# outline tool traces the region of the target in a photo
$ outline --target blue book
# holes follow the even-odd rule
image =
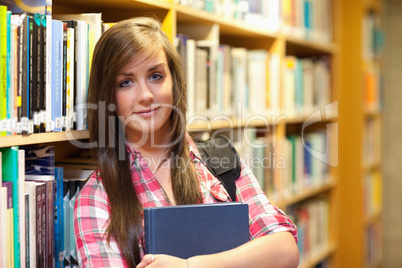
[[[54,234],[55,240],[54,238],[55,248],[55,267],[60,267],[60,268],[64,267],[64,256],[65,252],[64,243],[64,234],[63,236],[64,229],[64,225],[63,194],[64,190],[63,183],[63,167],[55,167],[55,190],[54,207],[55,211],[54,212],[55,216],[54,221]]]
[[[61,120],[62,116],[62,83],[63,79],[62,75],[63,69],[62,70],[63,64],[63,25],[62,21],[52,20],[52,73],[51,71],[52,76],[51,80],[52,86],[52,92],[51,96],[52,100],[51,113],[51,120],[54,125],[53,131],[62,131],[62,124]]]
[[[248,205],[237,202],[229,202],[225,203],[190,205],[144,208],[145,236],[145,252],[148,254],[166,254],[182,258],[188,258],[197,255],[211,254],[233,249],[249,241],[249,222]]]

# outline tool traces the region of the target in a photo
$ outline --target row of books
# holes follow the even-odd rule
[[[381,121],[376,119],[375,117],[370,117],[365,120],[364,124],[363,149],[363,163],[364,167],[369,169],[378,165],[381,163],[382,141],[382,137],[381,133],[382,128]]]
[[[375,172],[370,172],[364,175],[363,180],[363,215],[368,218],[373,217],[381,213],[382,207],[382,192],[383,186],[381,173],[378,171],[373,171]]]
[[[283,91],[282,106],[285,112],[291,115],[300,114],[308,114],[330,103],[331,99],[331,75],[328,58],[324,57],[312,58],[298,58],[294,56],[286,56],[283,68]]]
[[[384,48],[384,34],[383,27],[381,21],[380,15],[375,12],[367,12],[364,16],[362,23],[362,29],[363,59],[366,60],[372,60],[381,56]]]
[[[375,223],[366,227],[364,232],[365,246],[364,251],[365,249],[365,255],[364,263],[365,267],[376,267],[380,266],[380,265],[383,260],[383,253],[382,255],[383,249],[383,243],[382,230],[381,223]]]
[[[249,127],[230,130],[220,133],[228,136],[232,141],[238,152],[241,159],[251,170],[271,201],[276,202],[280,201],[292,196],[305,192],[309,189],[316,188],[330,181],[331,178],[329,170],[328,160],[330,156],[327,146],[329,137],[327,133],[320,131],[311,132],[304,135],[291,135],[280,139],[265,129],[258,129]],[[209,137],[204,137],[200,139],[205,139]]]
[[[83,186],[91,170],[78,172],[54,165],[54,146],[28,146],[1,148],[1,174],[2,184],[0,196],[0,228],[3,234],[8,234],[0,239],[0,253],[1,267],[78,267],[73,225],[73,210],[77,194]]]
[[[210,117],[218,115],[225,115],[237,118],[245,118],[255,115],[265,115],[270,113],[274,114],[280,111],[292,116],[299,114],[308,114],[331,102],[331,78],[328,59],[323,57],[305,58],[298,58],[294,56],[287,56],[282,67],[283,79],[281,80],[281,65],[279,55],[263,50],[254,50],[221,44],[214,40],[195,40],[184,34],[180,34],[176,43],[186,65],[188,116],[203,115]],[[281,81],[283,85],[281,93]]]
[[[249,50],[245,48],[236,47],[232,47],[228,45],[219,45],[216,40],[196,40],[189,38],[186,34],[178,35],[178,48],[186,65],[187,87],[187,104],[189,117],[196,115],[205,115],[211,118],[217,115],[225,115],[240,118],[255,114],[264,115],[269,111],[279,111],[279,72],[280,66],[279,55],[275,54],[270,54],[264,50]],[[270,85],[268,82],[268,76],[270,79]]]
[[[332,0],[227,0],[223,1],[201,0],[180,0],[179,4],[206,11],[225,18],[242,20],[248,24],[254,26],[273,32],[275,32],[282,29],[286,34],[295,37],[322,43],[328,43],[332,42]]]
[[[25,134],[54,131],[71,130],[75,129],[79,130],[86,129],[86,111],[85,106],[87,93],[89,68],[92,58],[93,49],[102,32],[101,13],[65,15],[54,16],[41,14],[13,14],[4,6],[0,6],[0,35],[4,37],[0,42],[0,51],[4,54],[0,58],[1,73],[0,80],[0,135]]]
[[[377,64],[371,61],[369,61],[364,64],[363,71],[363,105],[367,110],[378,111],[382,108],[383,98],[383,76],[380,65]]]
[[[317,197],[304,203],[295,205],[289,208],[287,213],[298,228],[298,245],[300,256],[300,263],[316,255],[329,245],[329,204],[328,199],[322,197]]]

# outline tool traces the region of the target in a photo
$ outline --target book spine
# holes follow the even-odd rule
[[[13,183],[11,182],[4,182],[3,180],[2,185],[4,188],[5,186],[7,190],[6,197],[7,210],[6,213],[6,230],[7,228],[6,234],[7,238],[6,238],[7,257],[6,255],[7,261],[7,266],[5,267],[14,267],[15,262],[14,251],[14,218],[13,214],[14,214],[13,206],[14,202],[13,193]]]
[[[71,267],[70,260],[70,252],[69,235],[70,237],[69,231],[70,233],[69,224],[69,210],[70,204],[69,206],[70,196],[69,180],[64,180],[63,183],[63,189],[64,187],[63,196],[63,204],[64,224],[64,228],[63,232],[64,240],[64,247],[65,251],[64,258],[64,266],[67,268],[67,267]]]
[[[63,183],[63,167],[55,167],[55,182],[56,180],[55,189],[55,199],[54,197],[55,202],[54,211],[55,215],[54,220],[54,232],[55,240],[54,238],[55,246],[55,267],[60,268],[64,267],[64,257],[65,253],[63,231],[64,233],[64,222],[63,199],[63,194],[64,190]]]
[[[45,228],[46,232],[45,239],[45,248],[46,246],[45,253],[45,257],[47,264],[46,268],[47,267],[53,267],[53,246],[54,234],[53,236],[54,229],[53,225],[54,213],[53,198],[54,192],[54,188],[53,181],[50,180],[46,182],[46,190],[45,205],[46,209]]]
[[[7,104],[7,63],[6,59],[7,51],[7,10],[6,6],[0,5],[0,136],[6,136],[6,132]]]
[[[25,232],[26,234],[25,225],[25,151],[19,148],[18,153],[18,191],[19,205],[18,209],[19,219],[19,224],[18,228],[19,228],[20,260],[20,267],[25,268],[26,262],[26,249]]]
[[[36,244],[37,238],[36,234],[37,228],[36,230],[37,224],[37,216],[36,212],[37,208],[37,204],[36,183],[31,181],[26,181],[25,184],[25,192],[30,194],[29,195],[29,230],[29,245],[28,250],[29,248],[30,264],[29,268],[35,268],[36,266],[36,255],[37,249]]]
[[[46,187],[44,183],[38,183],[37,186],[37,223],[37,252],[36,256],[37,262],[37,267],[46,267],[47,260],[46,257],[46,247],[45,243],[46,239],[46,206],[45,202],[46,194]]]
[[[25,235],[24,233],[25,239],[25,267],[30,267],[30,248],[29,250],[30,243],[29,236],[30,230],[29,226],[30,226],[29,216],[30,212],[29,207],[30,209],[29,198],[29,193],[25,193],[24,195],[25,199],[25,223],[24,221],[25,229]]]
[[[63,60],[63,26],[61,21],[53,20],[52,23],[52,78],[52,122],[54,123],[54,127],[53,131],[62,131],[62,84],[63,81],[62,76],[63,68],[62,70]]]
[[[45,127],[46,119],[46,65],[47,61],[46,48],[47,44],[46,43],[46,33],[47,35],[46,29],[47,25],[46,24],[46,15],[41,14],[40,16],[41,24],[41,44],[40,48],[41,52],[41,59],[40,57],[41,65],[40,74],[41,78],[40,99],[40,132],[44,132],[46,131]]]
[[[13,58],[12,58],[14,48],[13,39],[13,31],[11,25],[11,12],[7,10],[7,117],[6,126],[7,134],[13,134],[12,121],[14,116],[13,109],[14,98],[13,94],[14,90],[14,74],[13,70],[14,66]]]
[[[21,95],[22,97],[21,102],[22,100],[22,105],[21,120],[22,134],[28,134],[29,128],[28,124],[29,110],[29,22],[30,18],[25,13],[24,15],[22,37],[23,52],[22,50],[22,67],[21,71],[22,81]]]
[[[54,127],[51,120],[52,104],[52,77],[51,72],[53,71],[52,62],[52,15],[45,15],[46,27],[46,45],[45,52],[46,50],[45,69],[45,93],[46,97],[45,98],[45,131],[48,132],[52,131]]]
[[[16,267],[20,267],[20,248],[19,219],[19,195],[18,172],[18,147],[14,146],[15,147],[4,148],[0,148],[0,150],[2,153],[2,171],[3,181],[8,181],[12,182],[13,187],[13,223],[14,257],[14,264]]]
[[[8,225],[7,210],[7,188],[1,185],[0,188],[0,216],[2,220],[0,222],[0,233],[5,234],[0,237],[1,250],[0,257],[1,255],[0,262],[0,266],[3,267],[7,267],[8,261],[8,253],[7,242],[8,244],[7,237],[8,239],[7,230]]]
[[[28,78],[29,84],[29,106],[28,111],[29,109],[28,124],[28,133],[33,133],[34,130],[33,123],[34,105],[33,107],[34,101],[34,96],[36,84],[36,69],[34,65],[36,65],[36,57],[35,53],[36,43],[36,34],[34,31],[34,25],[35,25],[34,21],[33,16],[29,16],[29,51],[28,56],[29,66],[28,64],[29,70],[29,80]]]
[[[67,128],[67,77],[67,50],[68,30],[67,23],[63,21],[63,66],[62,71],[63,69],[62,80],[62,129],[64,132]]]

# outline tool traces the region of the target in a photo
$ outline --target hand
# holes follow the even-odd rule
[[[159,267],[168,268],[168,267],[175,268],[187,268],[187,264],[185,259],[183,259],[176,257],[168,255],[160,254],[149,254],[145,255],[141,262],[135,267],[138,268],[145,268],[143,267],[151,268],[155,268]]]

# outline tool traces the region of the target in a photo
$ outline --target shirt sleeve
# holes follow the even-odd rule
[[[249,218],[250,239],[254,239],[266,235],[278,232],[286,231],[291,232],[297,242],[297,229],[295,224],[291,222],[291,221],[285,213],[277,207],[272,205],[263,191],[251,170],[242,162],[242,170],[240,176],[236,181],[237,191],[237,201],[241,201],[249,205]]]
[[[107,242],[107,228],[109,224],[109,211],[110,207],[106,193],[100,180],[96,178],[95,172],[90,178],[79,194],[75,203],[74,210],[74,230],[76,242],[77,252],[80,267],[128,267],[128,266],[114,238],[110,238],[110,243]]]

